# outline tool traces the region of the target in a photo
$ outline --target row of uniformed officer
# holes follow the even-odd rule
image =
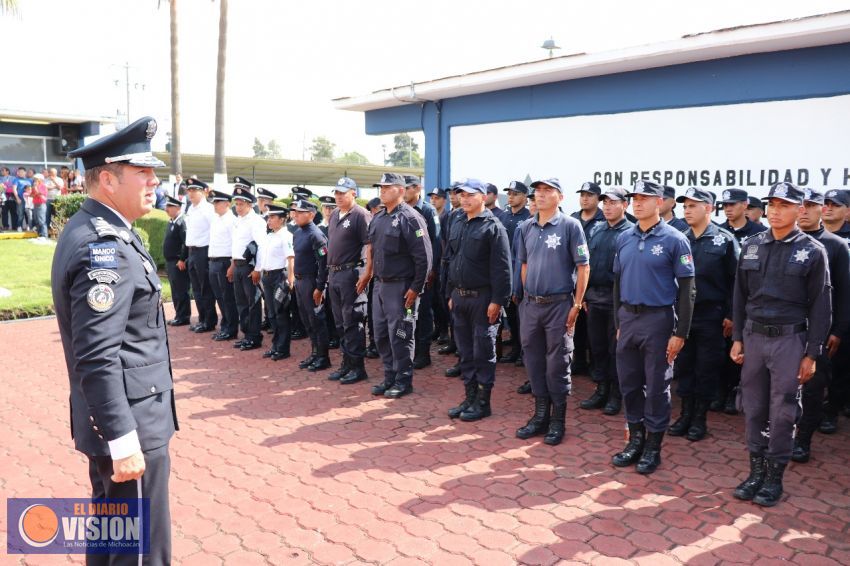
[[[281,206],[265,203],[268,231],[261,240],[257,242],[258,246],[252,279],[256,285],[260,281],[272,334],[271,348],[262,355],[275,361],[290,358],[290,347],[291,339],[288,308],[292,289],[294,285],[294,249],[292,236],[286,228],[287,209]]]

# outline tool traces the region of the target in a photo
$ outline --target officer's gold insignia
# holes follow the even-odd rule
[[[87,301],[91,309],[97,312],[106,312],[111,309],[114,303],[115,295],[113,289],[109,286],[105,284],[95,284],[89,291],[87,295]]]

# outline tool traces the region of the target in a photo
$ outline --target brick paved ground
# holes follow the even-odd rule
[[[450,358],[435,356],[435,365],[415,376],[416,393],[395,402],[370,396],[368,383],[345,387],[296,368],[308,344],[294,341],[294,358],[276,363],[260,359],[262,350],[243,353],[179,327],[171,335],[181,430],[172,442],[172,502],[175,564],[432,564],[551,564],[555,563],[714,564],[723,562],[821,564],[850,564],[850,491],[848,421],[838,436],[818,436],[814,461],[806,465],[792,465],[786,475],[786,501],[771,511],[734,500],[730,493],[746,469],[741,418],[711,414],[711,437],[694,445],[683,439],[667,439],[662,468],[650,478],[610,467],[609,456],[623,445],[623,418],[579,411],[575,405],[591,388],[584,376],[575,379],[575,395],[570,401],[566,442],[557,448],[514,439],[514,431],[528,416],[531,399],[512,393],[524,378],[521,370],[500,366],[494,398],[495,415],[475,425],[449,421],[444,412],[462,396],[459,381],[441,377]],[[68,431],[67,380],[55,319],[0,324],[2,367],[0,374],[0,492],[5,496],[86,497],[86,462],[72,449]],[[0,554],[4,563],[50,564],[78,560],[60,556],[27,559]],[[0,543],[5,550],[5,504],[0,512]],[[372,375],[378,375],[375,361],[368,361]]]

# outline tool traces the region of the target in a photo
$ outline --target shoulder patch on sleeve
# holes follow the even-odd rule
[[[103,243],[94,243],[88,244],[90,265],[91,269],[95,270],[100,269],[113,269],[118,268],[117,255],[117,245],[112,242],[107,242]]]
[[[423,235],[423,230],[421,229],[417,229],[415,233],[416,236],[418,237],[422,237]]]
[[[588,249],[587,245],[583,244],[577,246],[577,252],[579,256],[583,257],[587,257],[588,253]]]

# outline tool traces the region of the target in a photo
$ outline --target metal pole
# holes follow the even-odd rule
[[[125,62],[125,78],[126,100],[126,111],[127,125],[131,124],[130,123],[130,94],[129,71],[129,62]]]

